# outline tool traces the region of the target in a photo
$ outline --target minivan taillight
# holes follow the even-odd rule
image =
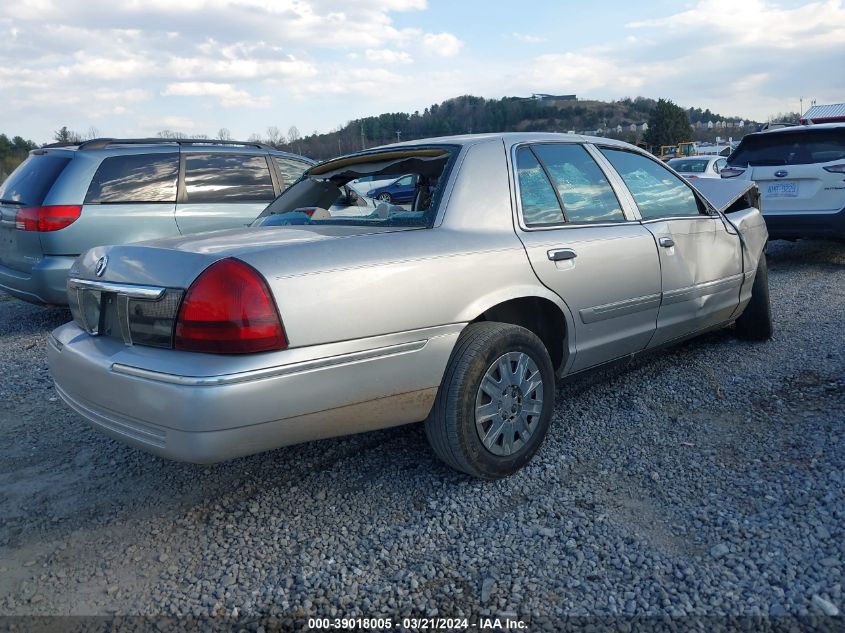
[[[81,214],[82,207],[78,205],[49,205],[36,207],[25,207],[17,210],[15,218],[15,225],[18,230],[27,231],[48,232],[60,230],[65,228],[77,220]]]
[[[747,170],[744,168],[740,168],[727,166],[720,171],[720,175],[722,179],[737,177],[744,173]]]
[[[228,258],[214,263],[201,273],[189,288],[182,302],[177,318],[174,343],[176,349],[199,352],[231,354],[251,353],[285,349],[287,341],[280,317],[267,283],[255,269],[238,259]]]
[[[838,165],[826,166],[822,168],[831,173],[836,173],[845,174],[845,164],[836,164]]]

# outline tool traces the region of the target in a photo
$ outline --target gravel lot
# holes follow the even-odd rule
[[[211,467],[171,463],[119,444],[95,432],[58,400],[48,374],[44,350],[48,331],[69,319],[67,311],[32,306],[0,294],[0,614],[233,614],[246,621],[256,614],[376,615],[381,613],[449,616],[510,613],[539,620],[545,616],[613,614],[734,615],[832,614],[845,608],[845,274],[845,244],[815,242],[773,243],[769,256],[776,339],[766,344],[740,342],[728,331],[712,334],[636,364],[561,386],[550,438],[527,469],[506,481],[481,483],[450,471],[433,458],[419,425],[287,448]]]

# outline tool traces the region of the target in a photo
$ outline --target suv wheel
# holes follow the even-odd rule
[[[773,326],[769,293],[766,255],[764,251],[760,257],[752,289],[752,296],[744,311],[736,321],[736,332],[739,337],[744,339],[761,341],[771,339],[773,334]]]

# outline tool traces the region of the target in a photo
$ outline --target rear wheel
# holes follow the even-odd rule
[[[771,339],[773,332],[773,325],[771,311],[767,270],[766,255],[764,251],[760,257],[752,289],[752,296],[744,312],[736,321],[736,332],[739,337],[748,340],[756,340],[760,341]]]
[[[379,194],[377,197],[378,200],[389,204],[390,203],[392,202],[392,198],[390,194],[386,192]]]
[[[479,478],[494,479],[513,474],[528,462],[542,443],[548,431],[554,404],[555,385],[553,368],[546,348],[536,335],[524,328],[508,324],[484,322],[469,325],[460,336],[450,359],[432,411],[425,424],[426,435],[437,456],[451,467]]]

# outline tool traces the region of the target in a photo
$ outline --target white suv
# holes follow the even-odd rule
[[[845,237],[845,123],[830,123],[773,129],[745,136],[737,148],[728,158],[727,167],[721,171],[721,178],[740,178],[756,181],[760,191],[762,209],[771,239],[792,239],[804,237]]]

